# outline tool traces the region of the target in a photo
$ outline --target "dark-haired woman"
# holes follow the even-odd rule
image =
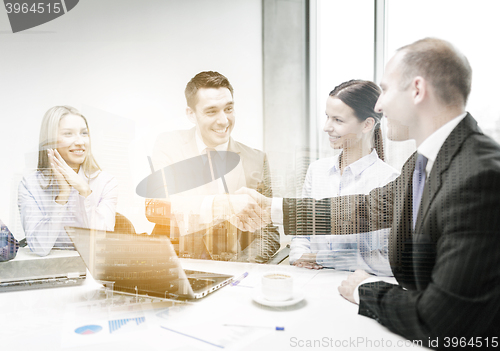
[[[319,199],[351,194],[367,194],[373,189],[384,185],[393,180],[399,175],[398,171],[385,163],[380,125],[381,114],[374,113],[374,107],[381,91],[376,84],[370,81],[352,80],[341,84],[330,93],[326,103],[326,121],[323,130],[328,133],[330,146],[335,149],[341,149],[341,153],[336,156],[315,161],[309,167],[303,187],[303,197]],[[387,256],[387,241],[389,229],[375,232],[347,235],[312,236],[296,237],[291,242],[290,263],[300,267],[316,269],[325,267],[346,270],[364,269],[369,272],[382,275],[392,275]]]

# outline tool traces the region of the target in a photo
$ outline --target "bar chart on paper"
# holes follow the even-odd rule
[[[108,321],[110,334],[117,331],[128,324],[130,325],[128,326],[138,326],[143,323],[145,322],[145,317],[137,317],[135,318],[130,318],[114,320],[110,320],[109,323]]]

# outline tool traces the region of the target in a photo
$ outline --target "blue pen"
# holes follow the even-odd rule
[[[261,326],[253,325],[235,324],[223,324],[224,326],[243,327],[256,328],[260,328],[273,329],[279,331],[283,331],[286,329],[282,326],[278,326],[274,327],[270,326]]]
[[[246,272],[244,273],[234,280],[231,284],[233,286],[235,286],[239,284],[244,278],[248,276],[248,272]]]

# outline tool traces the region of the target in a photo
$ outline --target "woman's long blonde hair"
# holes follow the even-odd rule
[[[70,106],[55,106],[48,110],[44,115],[41,126],[39,140],[39,146],[38,165],[37,170],[45,176],[50,177],[52,176],[51,166],[48,158],[47,149],[57,149],[57,144],[60,120],[68,115],[73,115],[80,116],[85,122],[86,126],[89,131],[89,144],[87,150],[88,152],[81,166],[86,176],[89,177],[98,170],[101,170],[93,156],[91,151],[90,132],[86,118],[76,109]]]

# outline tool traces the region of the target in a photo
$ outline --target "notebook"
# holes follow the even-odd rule
[[[66,227],[66,231],[71,239],[89,271],[95,279],[103,282],[107,285],[112,285],[114,290],[134,294],[152,296],[164,298],[198,299],[226,285],[232,281],[232,275],[183,270],[180,262],[169,239],[163,236],[155,237],[144,234],[124,234],[100,230],[71,227]]]

